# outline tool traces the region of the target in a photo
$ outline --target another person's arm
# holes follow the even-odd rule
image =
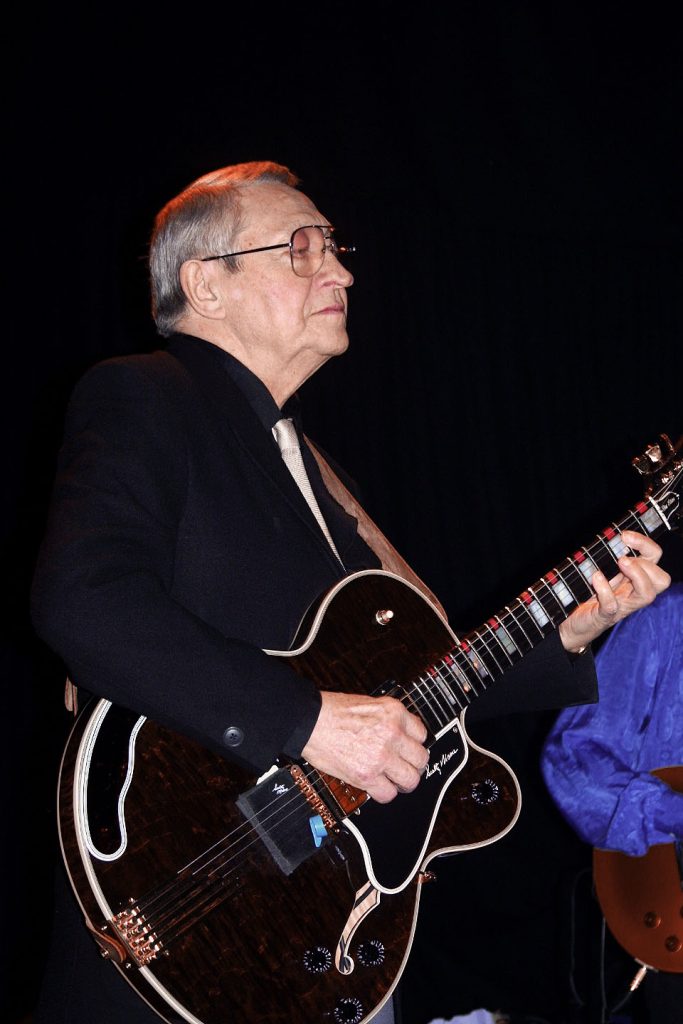
[[[543,749],[541,766],[546,783],[560,810],[584,841],[599,848],[617,849],[634,856],[643,855],[652,844],[670,842],[673,836],[683,836],[683,796],[652,774],[651,769],[683,762],[683,640],[681,636],[683,590],[678,587],[663,595],[658,601],[617,626],[606,641],[597,658],[600,698],[598,703],[561,711]]]

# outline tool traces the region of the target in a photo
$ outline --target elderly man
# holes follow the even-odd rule
[[[157,971],[157,948],[145,962],[130,955],[134,942],[121,923],[120,944],[110,949],[87,906],[83,908],[108,958],[121,961],[119,972],[99,959],[66,894],[58,905],[57,930],[36,1022],[149,1024],[160,1015],[169,1020],[296,1021],[295,1010],[319,975],[325,983],[384,963],[385,944],[374,940],[356,952],[356,965],[347,953],[359,922],[415,874],[424,846],[398,882],[381,885],[364,837],[360,872],[348,846],[354,800],[381,808],[419,792],[436,726],[413,699],[334,683],[334,669],[317,674],[273,653],[289,651],[307,610],[350,577],[386,566],[372,538],[325,485],[324,471],[302,433],[296,392],[325,362],[347,350],[347,291],[354,281],[330,225],[285,166],[263,162],[230,166],[199,178],[165,206],[156,219],[149,252],[154,315],[165,350],[101,363],[83,376],[70,403],[50,519],[34,582],[33,612],[37,630],[61,657],[75,686],[177,736],[254,783],[246,794],[238,785],[239,821],[254,827],[253,846],[266,846],[284,882],[297,885],[311,864],[331,863],[336,874],[352,875],[344,933],[302,953],[302,987],[286,1002],[289,935],[281,935],[282,959],[248,936],[256,911],[241,920],[244,904],[232,905],[234,962],[263,960],[264,1002],[232,992],[224,1004],[221,983],[198,982],[197,1002],[177,995]],[[588,644],[612,624],[653,599],[670,581],[657,564],[661,549],[638,531],[622,535],[630,551],[619,558],[611,583],[596,569],[590,598],[582,602],[520,664],[512,666],[518,705],[553,707],[595,699],[595,678]],[[301,765],[315,773],[307,798],[319,854],[290,850],[262,824],[260,777],[276,764]],[[400,961],[391,978],[376,981],[367,999],[344,994],[319,1008],[319,1021],[390,1020]],[[118,791],[120,843],[105,853],[92,836],[89,804],[83,811],[77,844],[90,889],[96,865],[130,857],[127,809],[134,797],[137,771],[130,771],[134,789]],[[492,690],[482,700],[482,715],[511,709]],[[89,725],[74,770],[90,780],[81,750],[100,735]],[[335,802],[322,800],[319,779],[341,780]],[[108,902],[102,891],[97,902],[105,919]],[[157,933],[140,913],[141,931]],[[199,970],[190,955],[184,974]],[[308,1006],[300,1019],[316,1019]],[[301,913],[323,913],[312,904]]]

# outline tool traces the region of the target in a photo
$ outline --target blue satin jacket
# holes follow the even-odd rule
[[[619,850],[635,857],[645,854],[650,846],[683,838],[683,795],[650,773],[654,769],[683,764],[683,583],[675,583],[651,604],[616,625],[596,657],[600,696],[598,703],[560,711],[541,754],[541,770],[547,786],[562,813],[584,841],[597,848]]]

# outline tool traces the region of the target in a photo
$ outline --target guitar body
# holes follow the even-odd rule
[[[521,808],[518,782],[507,764],[468,740],[462,714],[455,715],[430,746],[430,764],[417,790],[382,806],[336,781],[306,774],[310,766],[284,763],[261,780],[189,740],[146,719],[99,699],[82,710],[66,746],[60,775],[59,820],[63,856],[78,900],[96,940],[124,977],[164,1020],[222,1024],[355,1024],[370,1020],[395,989],[408,957],[416,923],[421,886],[432,877],[427,864],[440,855],[481,846],[497,840],[513,826]],[[268,652],[284,658],[323,689],[363,693],[393,692],[454,646],[455,637],[431,604],[410,585],[387,573],[371,570],[344,579],[307,618],[291,652]],[[329,808],[346,800],[354,809],[331,820]]]
[[[597,897],[605,919],[614,937],[623,948],[642,964],[661,971],[683,973],[683,878],[675,844],[671,842],[653,846],[641,857],[630,856],[618,851],[593,849],[593,871]],[[652,771],[677,792],[683,792],[683,766],[672,766]]]

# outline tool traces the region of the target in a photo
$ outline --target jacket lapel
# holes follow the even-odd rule
[[[203,402],[206,413],[229,446],[234,447],[236,443],[252,462],[257,472],[265,474],[278,489],[293,511],[304,523],[315,540],[334,564],[338,564],[306,501],[283,461],[279,449],[245,397],[211,349],[211,343],[181,335],[175,335],[169,344],[167,352],[186,371],[187,383],[198,391],[198,400]]]

